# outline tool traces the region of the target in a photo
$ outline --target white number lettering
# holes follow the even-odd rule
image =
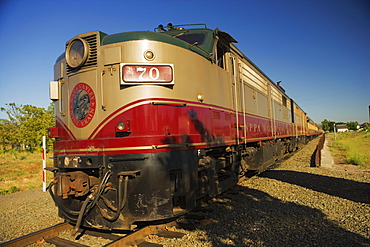
[[[160,74],[159,70],[157,69],[159,68],[153,67],[149,70],[149,75],[152,80],[157,80],[159,78]],[[154,71],[156,72],[153,72]]]
[[[138,78],[140,81],[144,81],[148,79],[146,78],[149,76],[149,79],[153,81],[154,81],[158,80],[160,76],[160,72],[158,68],[154,67],[150,68],[149,70],[149,74],[148,76],[146,73],[147,69],[146,67],[137,67],[136,70],[136,72],[140,73]]]
[[[145,74],[146,70],[146,68],[142,67],[137,67],[137,72],[141,72],[141,74],[139,76],[139,80],[144,80],[143,75]]]

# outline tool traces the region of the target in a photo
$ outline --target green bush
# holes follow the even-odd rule
[[[21,191],[20,190],[18,187],[14,186],[13,186],[8,190],[0,190],[0,195],[4,195],[13,193]]]

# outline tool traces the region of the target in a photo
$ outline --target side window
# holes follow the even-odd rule
[[[214,59],[215,64],[216,64],[220,67],[224,69],[226,69],[225,53],[229,51],[229,49],[227,45],[219,39],[217,42],[216,46],[214,49]]]
[[[221,46],[223,45],[219,43],[221,42],[218,42],[217,49],[217,65],[221,67],[221,68],[225,68],[224,60],[224,56],[225,52],[224,46]]]

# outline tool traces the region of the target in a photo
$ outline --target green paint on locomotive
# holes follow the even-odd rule
[[[101,46],[105,45],[124,42],[130,41],[141,40],[148,40],[161,42],[166,43],[184,48],[192,51],[204,57],[209,60],[213,59],[212,58],[212,53],[214,42],[214,37],[218,30],[204,29],[185,29],[181,30],[174,30],[160,33],[156,32],[146,31],[142,31],[126,32],[110,35],[103,32],[99,32],[100,42]],[[65,57],[65,52],[57,58],[56,63],[61,60]]]
[[[174,45],[193,51],[206,58],[210,60],[210,53],[212,52],[213,44],[213,30],[205,29],[194,29],[192,30],[181,30],[169,31],[165,33],[159,33],[147,31],[143,31],[127,32],[110,35],[103,37],[101,45],[104,45],[129,41],[140,40],[146,40],[157,41]],[[180,38],[172,37],[181,33],[185,33],[186,31],[186,35],[190,34],[204,34],[204,41],[199,45],[194,42],[193,44],[187,42],[179,39],[185,35],[177,36]]]

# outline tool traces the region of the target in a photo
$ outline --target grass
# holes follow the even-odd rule
[[[342,133],[336,133],[336,138],[334,141],[334,133],[329,133],[329,146],[331,149],[332,154],[336,157],[345,161],[345,163],[356,165],[362,168],[370,168],[370,133],[364,132],[344,132]]]
[[[22,151],[12,150],[7,151],[0,151],[0,195],[2,195],[35,188],[42,187],[42,159],[41,152],[37,152],[31,153]],[[53,175],[51,172],[47,172],[47,182],[50,182]],[[53,166],[53,162],[47,157],[47,166]],[[51,158],[51,153],[46,156]]]

